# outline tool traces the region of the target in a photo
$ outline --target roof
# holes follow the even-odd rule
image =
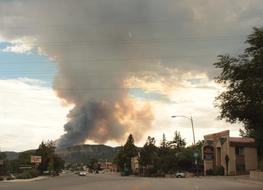
[[[239,146],[252,147],[256,147],[256,144],[254,139],[253,138],[243,137],[230,137],[230,146]]]
[[[223,131],[215,133],[204,135],[204,138],[214,137],[219,136],[217,137],[225,135],[229,135],[230,130],[229,132],[229,130],[224,130],[226,131]]]
[[[239,143],[253,143],[256,141],[252,138],[244,137],[230,137],[230,142]]]

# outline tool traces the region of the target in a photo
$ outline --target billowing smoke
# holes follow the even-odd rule
[[[58,142],[60,146],[67,146],[84,143],[88,139],[99,143],[110,141],[122,141],[128,133],[134,133],[135,137],[139,138],[150,128],[153,118],[151,108],[149,104],[142,105],[135,102],[130,95],[132,90],[143,85],[136,83],[138,77],[144,80],[161,81],[169,87],[175,84],[177,77],[170,69],[206,71],[211,68],[212,59],[208,60],[209,53],[214,52],[210,57],[216,57],[216,46],[210,45],[208,49],[205,43],[193,43],[197,39],[219,32],[224,36],[224,29],[232,25],[231,21],[225,20],[219,21],[222,15],[226,18],[236,18],[230,14],[236,9],[242,10],[240,0],[233,1],[233,6],[223,6],[230,1],[213,1],[219,6],[213,7],[211,1],[202,0],[198,1],[150,0],[29,0],[13,1],[0,1],[0,39],[12,41],[16,44],[15,48],[23,51],[34,47],[39,52],[45,54],[57,63],[58,69],[54,82],[53,87],[59,97],[65,102],[74,106],[68,115],[68,122],[64,125],[65,133]],[[220,22],[225,22],[225,27],[218,28]],[[228,11],[222,12],[223,7],[229,7]],[[144,85],[149,90],[154,87],[147,87],[147,81]],[[129,79],[136,79],[128,84]],[[167,84],[169,76],[171,83]],[[231,44],[224,46],[231,48]],[[206,57],[205,62],[201,58]],[[198,53],[199,57],[195,57]]]
[[[151,124],[153,117],[149,106],[144,106],[141,110],[136,110],[130,101],[118,103],[114,102],[98,102],[91,101],[75,107],[68,115],[69,121],[65,126],[65,130],[67,133],[63,135],[60,141],[60,146],[66,146],[74,144],[80,144],[84,142],[88,139],[101,143],[102,142],[106,142],[109,140],[123,141],[124,135],[128,132],[132,132],[138,139],[142,137],[142,131],[148,130],[148,128]]]
[[[58,145],[62,147],[85,143],[86,140],[92,140],[98,143],[103,143],[109,141],[123,142],[129,133],[133,133],[138,140],[150,127],[154,117],[149,104],[139,105],[131,98],[125,81],[129,78],[148,70],[155,70],[159,63],[159,56],[150,48],[151,44],[144,45],[142,39],[136,38],[135,34],[143,32],[143,36],[152,30],[151,26],[144,27],[140,21],[151,19],[151,1],[128,1],[118,0],[80,1],[74,2],[70,0],[56,1],[51,1],[17,1],[1,3],[1,10],[4,16],[9,15],[9,19],[1,18],[6,30],[2,31],[5,38],[12,40],[20,40],[26,45],[37,48],[39,52],[47,55],[58,64],[58,72],[55,78],[53,87],[59,97],[69,104],[73,104],[73,108],[68,115],[68,122],[64,125],[65,134],[58,140]],[[10,15],[17,15],[11,18]]]

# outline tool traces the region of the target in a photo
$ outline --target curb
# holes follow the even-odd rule
[[[44,176],[39,176],[41,177],[37,177],[29,179],[19,179],[9,180],[5,180],[2,182],[9,183],[24,182],[30,182],[37,181],[49,178],[50,177]]]

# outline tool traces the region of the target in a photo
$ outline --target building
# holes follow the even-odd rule
[[[234,175],[245,174],[252,170],[257,170],[257,149],[255,144],[255,140],[253,138],[239,137],[229,137],[229,130],[221,132],[207,135],[204,136],[203,156],[204,162],[204,170],[206,176],[207,170],[214,170],[218,166],[223,166],[225,175]]]
[[[139,155],[137,156],[135,156],[131,158],[131,167],[132,173],[137,174],[139,173],[140,166],[139,163]]]
[[[106,162],[100,161],[102,162],[98,162],[98,164],[101,170],[103,170],[107,172],[117,172],[117,168],[116,164],[115,164],[111,162],[105,161]]]

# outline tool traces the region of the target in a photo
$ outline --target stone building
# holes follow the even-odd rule
[[[203,155],[204,163],[204,170],[206,176],[207,170],[214,170],[218,166],[223,166],[225,175],[232,175],[247,174],[249,171],[257,169],[257,149],[255,144],[255,140],[253,138],[239,137],[230,137],[228,130],[222,132],[206,135],[204,137]]]

